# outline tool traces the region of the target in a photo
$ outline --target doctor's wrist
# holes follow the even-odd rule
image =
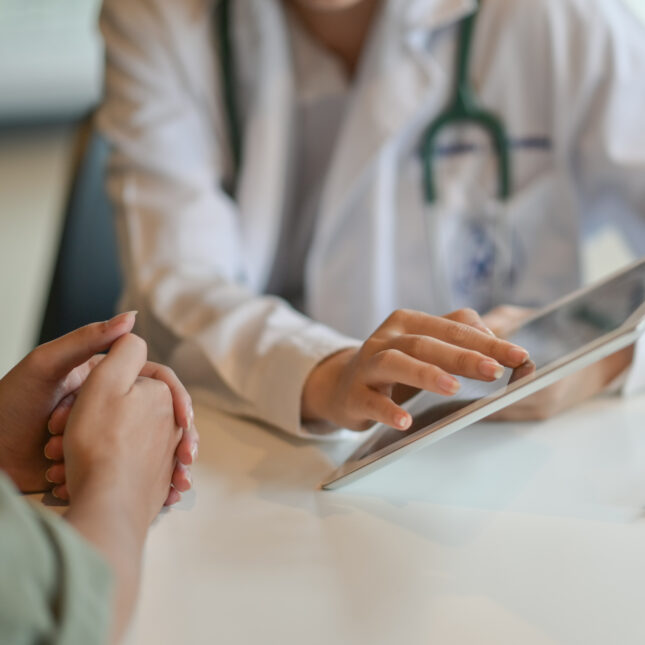
[[[358,348],[348,348],[327,356],[312,369],[304,385],[301,400],[301,415],[303,422],[328,421],[340,425],[334,413],[334,401],[338,398],[335,394],[337,385],[346,366],[357,353]]]

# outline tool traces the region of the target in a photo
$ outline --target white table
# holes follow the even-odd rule
[[[316,484],[352,447],[349,443],[323,445],[292,440],[248,422],[216,413],[198,396],[197,419],[202,438],[199,464],[195,469],[196,495],[160,518],[149,536],[139,608],[129,642],[138,645],[177,643],[234,645],[241,644],[460,645],[645,644],[645,398],[596,400],[554,420],[537,424],[477,424],[337,492],[316,491]]]

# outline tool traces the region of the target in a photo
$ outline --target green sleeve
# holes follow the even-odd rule
[[[112,611],[111,603],[112,583],[110,570],[98,553],[86,542],[61,518],[22,499],[4,474],[0,473],[0,642],[4,645],[30,645],[34,643],[65,645],[103,645],[108,641]]]

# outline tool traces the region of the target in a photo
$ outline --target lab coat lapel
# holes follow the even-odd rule
[[[383,13],[364,57],[353,102],[344,131],[344,146],[339,156],[346,155],[346,162],[356,167],[356,173],[343,173],[346,178],[357,176],[387,142],[400,138],[401,132],[410,127],[424,107],[437,93],[433,90],[455,74],[452,56],[446,69],[445,61],[438,61],[430,51],[430,42],[437,30],[454,24],[476,8],[476,0],[391,0],[384,4]],[[434,104],[439,108],[445,102],[444,97],[435,96]],[[367,118],[370,122],[370,136],[365,136]]]
[[[438,60],[430,50],[431,39],[439,29],[452,25],[476,8],[476,0],[389,0],[384,6],[366,49],[323,195],[320,214],[307,268],[308,304],[312,314],[347,331],[346,321],[328,319],[327,314],[334,306],[329,286],[337,277],[329,267],[338,263],[338,258],[356,253],[356,249],[344,249],[352,243],[343,232],[348,218],[363,217],[362,229],[366,243],[360,256],[369,267],[372,290],[369,306],[374,315],[373,326],[389,313],[395,298],[393,245],[390,237],[396,234],[395,218],[396,214],[395,200],[397,168],[403,155],[411,154],[428,122],[446,103],[454,70],[454,54]]]
[[[246,0],[247,15],[238,14],[240,28],[252,44],[238,49],[243,52],[252,51],[251,59],[246,61],[247,67],[253,70],[252,93],[248,98],[244,122],[243,172],[239,178],[238,195],[241,232],[245,256],[246,280],[250,287],[259,292],[263,290],[269,278],[279,238],[282,218],[290,191],[288,186],[291,162],[293,110],[294,106],[294,80],[286,19],[280,0]]]
[[[435,88],[444,87],[447,79],[454,76],[454,56],[447,61],[438,61],[430,51],[431,40],[437,30],[454,24],[476,9],[476,0],[390,0],[384,4],[382,16],[368,45],[357,80],[357,84],[341,137],[342,143],[337,156],[338,165],[344,169],[339,174],[349,184],[374,160],[380,149],[393,139],[400,139],[403,131],[414,127],[419,115],[427,112],[429,102],[438,110],[444,106],[446,97],[437,92]]]
[[[477,6],[477,0],[399,0],[398,4],[403,5],[403,22],[408,29],[418,29],[425,30],[430,32],[453,23],[475,10]]]

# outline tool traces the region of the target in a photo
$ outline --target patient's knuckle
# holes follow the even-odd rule
[[[178,380],[177,379],[176,375],[173,369],[165,365],[160,364],[157,369],[157,373],[161,379],[167,383],[170,381]]]
[[[155,381],[158,385],[159,391],[159,396],[161,400],[162,400],[164,404],[172,406],[172,393],[169,387],[166,382],[160,381]]]
[[[147,344],[145,340],[141,337],[134,334],[129,334],[129,341],[131,345],[133,350],[145,355],[147,354]]]
[[[156,405],[160,410],[172,403],[172,395],[168,386],[163,380],[144,378],[140,381],[143,386],[147,396],[150,401],[150,403]]]

